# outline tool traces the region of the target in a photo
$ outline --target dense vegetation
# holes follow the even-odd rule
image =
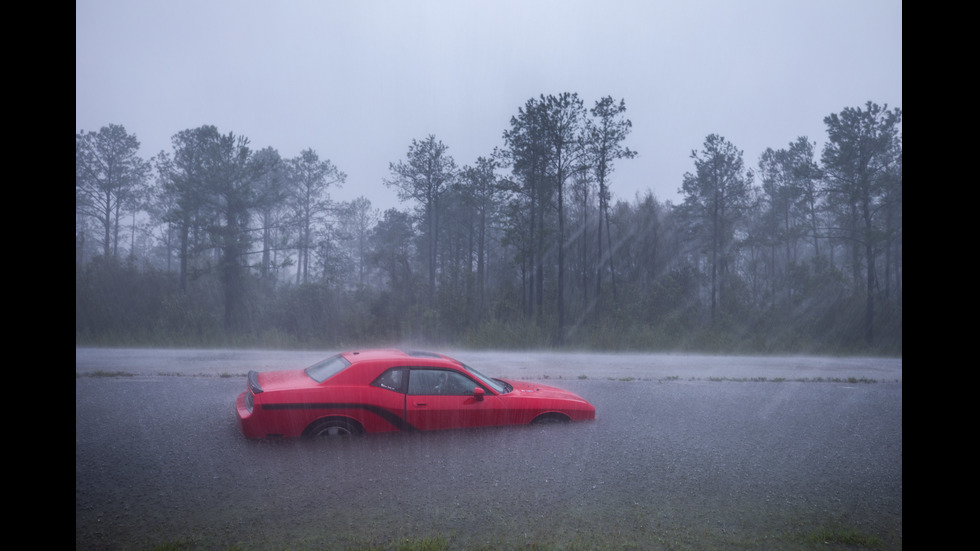
[[[649,193],[631,198],[615,198],[615,167],[636,155],[626,145],[631,128],[624,103],[606,96],[589,107],[574,93],[529,98],[503,132],[500,147],[460,168],[435,135],[412,141],[405,158],[392,163],[386,183],[407,207],[379,213],[366,198],[341,203],[329,200],[329,188],[344,184],[347,175],[312,149],[286,160],[273,148],[252,151],[247,138],[206,126],[181,131],[172,137],[173,150],[142,160],[137,137],[116,124],[76,135],[76,345],[343,347],[405,342],[482,347],[571,347],[616,350],[902,354],[902,159],[901,110],[871,103],[826,116],[827,140],[818,160],[815,143],[802,136],[782,149],[767,149],[750,169],[741,150],[721,136],[711,135],[691,154],[692,168],[679,183],[682,203],[662,202]]]

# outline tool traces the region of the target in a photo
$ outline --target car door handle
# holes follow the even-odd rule
[[[417,402],[416,401],[415,406],[420,407],[428,406],[427,405],[427,403],[423,402]]]

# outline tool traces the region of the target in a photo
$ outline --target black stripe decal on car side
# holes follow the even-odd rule
[[[262,409],[275,410],[316,409],[360,409],[372,412],[379,416],[400,430],[405,431],[417,431],[415,427],[407,422],[401,417],[383,408],[369,404],[351,403],[286,403],[278,404],[274,403],[272,404],[262,404]]]

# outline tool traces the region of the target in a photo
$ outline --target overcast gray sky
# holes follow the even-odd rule
[[[330,193],[338,201],[365,195],[378,209],[406,208],[381,181],[390,176],[389,163],[404,160],[411,141],[435,134],[461,168],[503,146],[502,134],[527,99],[573,91],[590,107],[604,95],[625,100],[633,130],[626,145],[640,153],[635,159],[619,161],[610,186],[615,198],[629,200],[649,189],[658,199],[678,202],[683,173],[693,171],[691,150],[700,150],[707,134],[720,134],[744,152],[746,167],[755,168],[765,147],[784,148],[801,135],[823,147],[826,135],[823,117],[868,102],[902,108],[902,0],[345,0],[76,0],[76,133],[119,123],[140,140],[144,158],[172,149],[170,139],[177,132],[207,124],[249,138],[254,149],[271,146],[287,159],[310,147],[348,175],[346,185]]]

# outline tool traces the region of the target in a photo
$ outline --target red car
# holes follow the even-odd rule
[[[246,438],[340,436],[399,431],[419,431],[536,423],[594,420],[596,408],[576,394],[553,387],[526,382],[490,378],[456,360],[441,354],[395,350],[368,350],[337,354],[305,369],[264,372],[249,371],[246,391],[238,395],[236,407],[241,429]]]

